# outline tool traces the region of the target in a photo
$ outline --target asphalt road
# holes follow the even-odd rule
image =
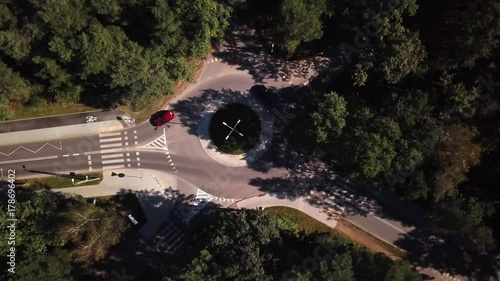
[[[197,134],[197,128],[200,118],[210,100],[218,98],[218,92],[230,90],[247,92],[256,83],[248,71],[242,71],[223,63],[214,63],[206,66],[198,83],[187,89],[183,95],[168,106],[176,111],[178,124],[171,124],[170,128],[164,127],[155,131],[149,122],[133,126],[119,132],[85,136],[77,138],[65,139],[34,143],[23,143],[0,147],[0,170],[4,179],[8,169],[15,169],[18,178],[46,173],[53,174],[65,174],[81,171],[116,170],[124,168],[147,168],[174,174],[199,187],[210,194],[220,197],[240,199],[261,193],[263,187],[249,183],[254,179],[284,178],[289,172],[282,168],[272,168],[263,172],[247,167],[227,167],[213,160],[203,149]],[[406,231],[411,231],[413,227],[405,225],[382,214],[375,215],[354,215],[347,217],[373,234],[391,243],[395,243]],[[72,120],[53,117],[12,122],[8,130],[28,128],[66,124]],[[75,117],[81,122],[78,118],[87,114],[83,113]],[[275,85],[277,81],[269,81]]]

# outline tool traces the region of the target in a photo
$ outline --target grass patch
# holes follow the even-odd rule
[[[349,222],[341,218],[337,223],[336,230],[344,236],[357,243],[365,246],[371,250],[377,252],[381,252],[386,254],[392,259],[398,259],[405,258],[406,254],[402,251],[395,247],[381,240],[367,232],[363,230]]]
[[[20,107],[14,110],[14,119],[19,119],[34,118],[66,114],[82,112],[91,111],[96,110],[96,108],[81,104],[74,103],[56,102],[58,103],[43,103],[39,105],[23,107]]]
[[[141,228],[148,221],[146,216],[143,210],[139,200],[134,193],[127,193],[125,194],[121,194],[110,196],[106,196],[91,198],[87,198],[86,200],[91,203],[96,199],[96,205],[110,207],[117,210],[130,224],[133,228],[137,230]],[[138,224],[136,225],[133,224],[128,217],[129,213],[137,220]]]
[[[279,216],[284,217],[294,222],[297,226],[299,230],[304,231],[306,235],[314,233],[328,233],[333,237],[337,237],[340,235],[338,232],[324,224],[312,218],[306,214],[298,210],[292,208],[286,207],[269,207],[264,209],[264,212]]]
[[[63,177],[53,176],[37,178],[32,178],[20,181],[19,182],[19,188],[26,190],[34,190],[51,189],[66,188],[78,186],[94,185],[98,184],[102,181],[103,177],[102,172],[92,172],[94,173],[78,174],[75,177],[75,183],[85,180],[85,176],[89,176],[89,179],[94,178],[99,178],[99,180],[91,181],[76,185],[73,184],[70,177]]]
[[[49,103],[40,98],[35,101],[32,105],[24,106],[17,104],[11,104],[14,114],[13,120],[32,118],[45,117],[49,116],[67,114],[98,110],[103,109],[93,107],[78,103],[61,102]],[[187,81],[181,81],[174,87],[172,95],[167,95],[154,102],[149,103],[147,107],[142,107],[140,111],[133,111],[130,106],[119,106],[119,109],[123,110],[130,114],[135,119],[137,123],[141,123],[149,119],[152,113],[156,112],[171,100],[183,92],[192,82]],[[192,74],[193,80],[191,81],[197,81],[202,71],[204,63],[204,59],[192,59],[187,62],[189,68]]]
[[[328,233],[333,239],[347,239],[356,244],[364,246],[373,252],[380,252],[385,254],[392,259],[400,259],[405,257],[404,252],[390,245],[348,222],[343,219],[338,220],[336,228],[333,229],[298,210],[286,207],[270,207],[263,210],[267,213],[287,218],[292,221],[297,225],[298,229],[305,232],[305,234],[320,233]]]

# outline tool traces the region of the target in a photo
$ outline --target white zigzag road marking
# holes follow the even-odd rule
[[[52,144],[48,143],[46,143],[36,150],[35,151],[30,149],[23,146],[20,146],[18,147],[8,154],[1,152],[0,153],[1,154],[6,155],[4,156],[9,156],[16,152],[16,151],[20,149],[24,149],[31,152],[36,154],[36,153],[42,149],[47,145],[51,146],[54,148],[59,149],[57,150],[62,150],[62,143],[60,140],[59,147],[56,146]]]

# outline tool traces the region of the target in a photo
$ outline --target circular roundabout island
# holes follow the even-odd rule
[[[258,115],[249,107],[245,105],[237,103],[231,103],[233,104],[228,104],[217,110],[212,117],[209,128],[210,137],[214,146],[219,150],[228,154],[239,155],[249,151],[258,143],[261,132],[261,124]]]

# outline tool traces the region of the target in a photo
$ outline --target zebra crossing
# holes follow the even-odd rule
[[[179,204],[171,214],[167,220],[167,222],[156,235],[153,243],[158,251],[175,252],[185,242],[185,229],[192,219],[205,207],[214,200],[220,199],[200,189],[198,189],[195,196],[183,203]]]
[[[99,134],[100,163],[102,165],[101,169],[104,170],[135,167],[140,167],[140,152],[129,152],[125,150],[129,145],[138,145],[137,136],[137,130],[129,131],[106,133]],[[89,170],[92,170],[92,166],[89,158]],[[96,164],[96,161],[92,162]]]
[[[170,252],[175,252],[184,242],[185,235],[184,230],[175,223],[173,221],[169,221],[156,236],[154,242],[154,246],[155,244],[157,250],[161,251]]]

